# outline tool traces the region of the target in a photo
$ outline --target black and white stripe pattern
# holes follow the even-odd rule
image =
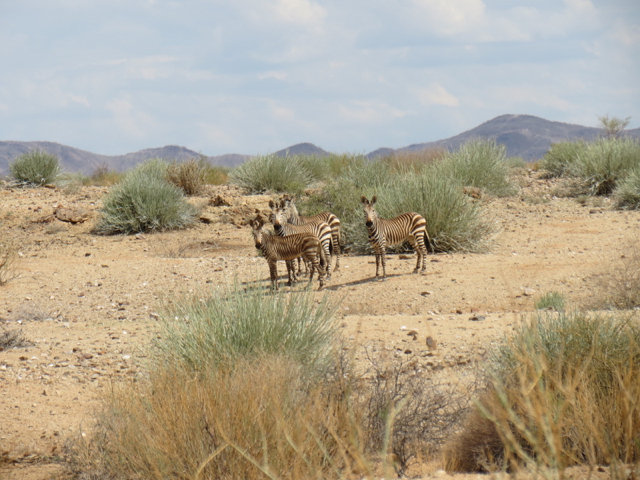
[[[317,269],[320,287],[318,289],[323,289],[324,283],[326,258],[319,239],[315,235],[308,233],[295,234],[284,237],[272,235],[264,230],[265,221],[260,214],[248,223],[251,225],[256,248],[261,251],[269,266],[272,289],[278,289],[277,260],[286,260],[289,279],[288,286],[297,281],[291,271],[291,261],[301,256],[312,265],[309,282],[312,281],[314,273]]]
[[[273,224],[276,234],[280,236],[287,236],[302,233],[309,233],[314,235],[319,239],[327,261],[326,265],[326,281],[330,280],[331,276],[332,234],[331,228],[326,222],[312,223],[308,223],[300,225],[295,225],[287,223],[286,212],[287,210],[282,201],[279,207],[273,200],[270,200],[269,205],[272,211],[270,218]]]
[[[332,251],[336,258],[335,270],[339,270],[340,256],[341,252],[340,243],[341,238],[340,233],[340,229],[341,223],[337,216],[329,212],[323,212],[316,215],[307,217],[300,215],[295,205],[293,198],[288,195],[284,195],[280,204],[285,208],[285,217],[288,223],[295,225],[316,224],[324,222],[330,226],[332,238]]]
[[[419,214],[414,212],[404,213],[392,219],[384,219],[379,217],[374,207],[378,196],[373,195],[371,202],[365,196],[361,197],[365,215],[369,238],[376,257],[376,278],[379,277],[379,266],[382,262],[383,280],[386,279],[386,248],[409,240],[418,257],[416,267],[413,273],[424,272],[426,268],[426,261],[427,249],[431,250],[430,241],[426,227],[426,220]]]

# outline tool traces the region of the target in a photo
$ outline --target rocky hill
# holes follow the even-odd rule
[[[370,158],[389,155],[399,152],[409,152],[432,148],[454,149],[471,139],[480,138],[491,138],[506,146],[508,156],[517,156],[529,161],[540,159],[554,142],[580,139],[593,140],[603,133],[601,129],[552,121],[529,115],[502,115],[458,135],[445,139],[431,142],[414,144],[397,149],[387,148],[379,148],[366,155]],[[0,141],[0,176],[7,175],[9,171],[8,166],[17,156],[34,149],[43,149],[59,157],[65,171],[91,174],[97,167],[105,165],[110,168],[119,171],[124,171],[147,159],[156,157],[179,160],[200,157],[199,153],[184,147],[172,145],[159,148],[152,148],[116,156],[101,155],[56,143],[43,141],[26,142],[14,141]],[[300,143],[275,152],[279,156],[309,154],[324,156],[329,155],[327,151],[310,143]],[[212,165],[234,167],[249,159],[251,155],[233,154],[206,157]],[[626,131],[625,134],[634,138],[640,138],[640,128]]]

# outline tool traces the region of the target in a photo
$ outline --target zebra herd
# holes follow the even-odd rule
[[[291,285],[297,281],[302,261],[309,272],[309,282],[313,280],[314,273],[318,271],[319,289],[322,289],[331,276],[332,256],[336,257],[335,271],[339,270],[340,254],[340,221],[337,216],[329,212],[325,212],[309,217],[300,216],[292,197],[284,195],[279,202],[269,201],[271,212],[268,220],[272,223],[276,234],[273,235],[265,229],[267,221],[260,213],[250,223],[256,248],[261,251],[269,266],[272,289],[278,289],[277,261],[285,260],[288,276],[287,285]],[[417,254],[417,263],[413,273],[424,272],[426,268],[426,259],[427,251],[432,252],[431,242],[426,227],[426,220],[419,214],[414,212],[404,213],[392,219],[384,219],[378,216],[374,206],[378,197],[374,195],[370,202],[365,196],[361,197],[369,240],[374,251],[376,259],[376,278],[380,278],[378,266],[382,265],[382,280],[386,280],[386,248],[408,240]],[[296,272],[296,258],[299,266]]]

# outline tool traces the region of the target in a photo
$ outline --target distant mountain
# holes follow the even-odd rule
[[[506,146],[508,156],[518,156],[528,161],[541,159],[552,143],[580,139],[593,140],[603,133],[601,129],[552,121],[529,115],[514,115],[508,114],[497,117],[461,134],[442,140],[411,145],[397,149],[379,148],[366,155],[370,158],[391,155],[395,153],[410,152],[433,148],[454,149],[471,139],[482,138],[493,139]],[[39,148],[58,156],[65,171],[89,174],[99,167],[105,165],[109,168],[119,171],[124,171],[148,159],[157,157],[173,160],[183,160],[200,157],[199,153],[184,147],[172,145],[159,148],[153,148],[116,156],[101,155],[56,143],[43,141],[28,142],[10,141],[0,141],[0,176],[9,174],[8,166],[18,155]],[[309,155],[328,156],[328,152],[310,143],[300,143],[278,151],[273,154],[279,156],[296,155]],[[235,167],[250,159],[251,155],[227,154],[225,155],[206,157],[211,164],[220,166]],[[626,135],[633,138],[640,138],[640,128],[625,131]]]
[[[326,156],[330,155],[330,153],[310,143],[300,143],[284,149],[278,151],[274,153],[275,156],[282,157],[297,155],[307,155]]]
[[[513,115],[507,114],[492,119],[472,129],[450,138],[426,143],[415,144],[394,150],[385,148],[378,149],[368,154],[368,158],[395,153],[419,151],[432,148],[455,149],[470,140],[480,138],[495,139],[497,143],[505,144],[508,157],[521,157],[528,161],[536,160],[542,158],[552,143],[581,139],[588,140],[593,140],[603,133],[602,129],[552,121],[529,115]],[[626,136],[640,138],[640,128],[625,131]]]
[[[69,172],[78,172],[89,175],[99,167],[105,165],[109,168],[118,171],[124,171],[150,158],[162,158],[181,161],[193,158],[199,158],[200,154],[184,147],[172,145],[159,148],[148,149],[117,156],[101,155],[52,142],[38,141],[30,142],[8,141],[0,141],[0,175],[7,175],[9,171],[8,165],[18,156],[31,150],[42,149],[60,158],[63,169]],[[236,154],[225,154],[225,155],[206,157],[212,165],[234,167],[246,161],[251,156]]]

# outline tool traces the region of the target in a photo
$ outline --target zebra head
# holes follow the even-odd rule
[[[265,222],[262,216],[258,214],[255,219],[250,220],[249,223],[252,228],[252,234],[254,238],[255,247],[260,250],[262,247],[263,242],[263,238],[265,234],[264,229]]]
[[[280,231],[283,227],[284,224],[286,224],[288,216],[287,214],[288,212],[284,200],[278,205],[271,201],[269,204],[272,209],[271,219],[275,229],[276,233],[280,233]]]
[[[360,197],[362,202],[365,215],[365,223],[368,228],[372,228],[374,224],[378,217],[374,205],[377,201],[377,197],[375,194],[370,201],[364,196]]]
[[[284,218],[286,222],[293,218],[296,218],[300,215],[294,202],[294,197],[287,194],[284,194],[281,200],[280,205],[284,210]]]

